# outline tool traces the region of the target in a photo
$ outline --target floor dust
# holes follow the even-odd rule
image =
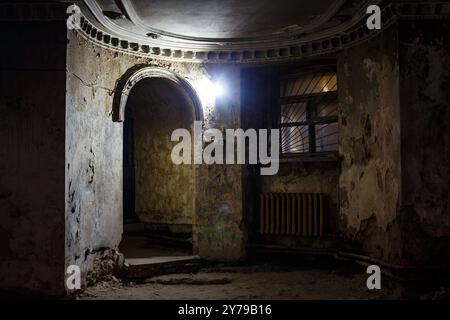
[[[145,279],[139,283],[129,283],[118,279],[109,283],[101,283],[89,288],[78,298],[83,299],[197,299],[205,300],[210,299],[381,299],[381,290],[369,291],[366,286],[367,275],[363,267],[350,270],[344,267],[320,268],[310,268],[267,264],[240,266],[222,266],[202,269],[197,274],[177,274],[167,275]]]

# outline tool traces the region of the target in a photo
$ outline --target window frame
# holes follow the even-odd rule
[[[316,126],[318,125],[334,123],[338,124],[338,115],[319,117],[317,116],[318,106],[313,104],[319,99],[327,99],[334,100],[337,105],[339,113],[338,88],[334,91],[315,93],[293,96],[288,96],[282,97],[280,91],[282,81],[306,76],[314,74],[333,72],[336,76],[337,82],[337,75],[335,66],[327,65],[325,66],[303,68],[302,71],[294,72],[288,72],[284,74],[279,74],[277,78],[277,90],[276,103],[277,119],[276,124],[278,129],[285,128],[296,128],[300,126],[308,126],[308,152],[293,152],[287,153],[282,151],[282,139],[283,137],[280,131],[280,148],[279,153],[281,159],[292,159],[320,161],[321,160],[336,160],[338,155],[338,150],[328,151],[316,151]],[[286,123],[282,123],[281,119],[282,115],[281,109],[283,105],[293,104],[294,103],[306,103],[306,121]],[[337,132],[338,136],[339,143],[339,132]]]

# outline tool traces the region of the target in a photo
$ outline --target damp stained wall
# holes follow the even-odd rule
[[[0,207],[0,287],[3,292],[34,296],[34,295],[59,296],[64,294],[64,185],[65,77],[66,27],[65,22],[1,22],[2,36],[2,50],[0,54]]]
[[[343,157],[342,170],[339,183],[343,235],[365,253],[388,262],[400,265],[429,266],[449,264],[450,233],[448,217],[449,183],[449,88],[449,49],[448,22],[429,21],[413,22],[401,21],[366,44],[346,50],[339,56],[338,71],[340,89],[339,94],[341,107],[340,122],[340,151]]]
[[[361,250],[373,257],[393,262],[399,258],[401,249],[396,233],[390,227],[397,217],[401,199],[400,109],[399,94],[398,33],[396,24],[366,43],[345,50],[338,56],[337,71],[338,78],[340,111],[339,118],[339,151],[342,159],[339,182],[340,212],[342,220],[342,230],[345,237],[354,241],[361,246]]]
[[[83,285],[95,277],[101,277],[101,273],[113,271],[116,254],[122,232],[122,124],[113,122],[111,118],[113,94],[116,81],[134,61],[98,48],[85,41],[74,31],[68,31],[67,60],[66,131],[66,163],[65,167],[66,181],[66,265],[76,265],[81,268]]]
[[[196,224],[199,255],[211,260],[228,261],[244,260],[246,254],[245,250],[247,231],[243,217],[242,198],[242,166],[235,164],[217,164],[207,165],[203,164],[197,166],[196,175],[196,188],[197,192],[196,203],[196,211],[197,217]],[[240,110],[241,106],[240,95],[240,67],[233,65],[206,65],[205,68],[208,74],[218,77],[223,81],[226,93],[223,97],[217,98],[213,104],[204,103],[203,107],[204,119],[204,130],[212,128],[217,129],[224,133],[226,129],[236,129],[241,127],[241,121]]]
[[[172,132],[177,129],[182,128],[189,130],[193,136],[193,125],[195,118],[195,109],[188,96],[179,88],[166,80],[156,79],[144,79],[134,86],[129,95],[127,106],[129,114],[133,116],[134,130],[135,201],[136,206],[135,210],[140,220],[146,224],[185,225],[191,229],[194,221],[194,166],[187,164],[175,165],[171,159],[172,148],[178,143],[171,141]]]
[[[66,137],[66,197],[66,265],[75,264],[81,266],[83,285],[100,278],[102,274],[109,272],[117,265],[118,256],[117,251],[122,236],[123,174],[122,176],[123,123],[112,121],[113,99],[117,82],[122,77],[131,69],[140,66],[151,66],[165,68],[188,80],[197,90],[196,83],[213,71],[222,73],[230,84],[228,96],[221,101],[203,104],[204,128],[210,127],[225,128],[239,126],[240,93],[239,88],[239,67],[218,66],[216,69],[193,63],[173,63],[132,56],[99,47],[87,41],[75,31],[70,31],[68,35],[67,60]],[[242,208],[241,167],[237,165],[233,166],[211,165],[195,165],[195,204],[194,249],[202,258],[214,260],[237,260],[245,255],[245,229],[242,223]]]

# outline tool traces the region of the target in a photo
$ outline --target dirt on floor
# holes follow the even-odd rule
[[[383,290],[368,290],[366,286],[367,275],[364,267],[324,267],[316,268],[280,265],[261,263],[263,264],[240,266],[218,266],[202,269],[196,274],[173,274],[144,279],[137,283],[115,278],[89,288],[77,298],[81,299],[198,299],[202,300],[213,299],[341,299],[383,299]]]

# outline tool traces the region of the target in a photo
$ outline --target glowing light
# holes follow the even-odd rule
[[[212,82],[208,77],[207,79],[206,77],[199,81],[197,85],[197,89],[198,93],[204,101],[210,103],[214,103],[216,99],[217,98],[223,96],[225,93],[224,87],[218,83],[216,82]]]

